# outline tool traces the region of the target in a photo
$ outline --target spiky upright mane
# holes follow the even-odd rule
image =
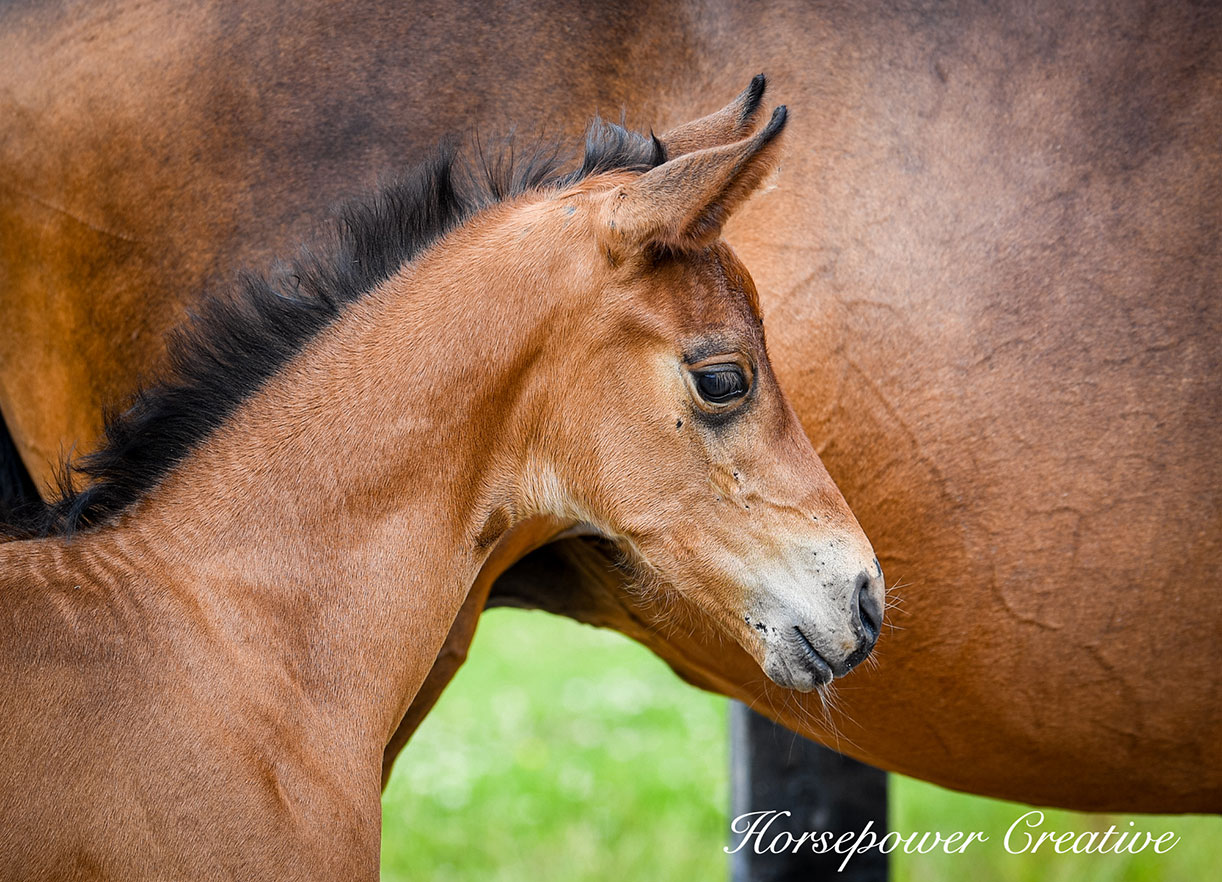
[[[103,446],[79,460],[62,464],[57,499],[49,503],[35,502],[7,515],[3,531],[11,536],[65,535],[110,521],[156,486],[188,453],[228,420],[239,405],[286,365],[307,343],[340,316],[347,305],[373,291],[407,263],[485,207],[532,190],[568,186],[593,175],[616,170],[647,171],[665,160],[665,151],[658,140],[595,119],[588,132],[582,161],[576,169],[565,173],[558,149],[534,149],[517,156],[510,147],[489,158],[479,149],[473,162],[465,160],[451,144],[439,147],[432,156],[367,200],[352,202],[339,211],[328,239],[317,253],[303,249],[288,271],[269,275],[245,275],[231,297],[207,296],[193,319],[168,338],[168,370],[159,382],[137,392],[124,411],[107,414]]]

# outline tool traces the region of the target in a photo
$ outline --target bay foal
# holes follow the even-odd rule
[[[773,169],[786,113],[779,108],[767,125],[737,141],[687,153],[609,126],[590,141],[581,171],[567,175],[531,169],[481,195],[460,177],[448,152],[370,205],[349,210],[334,256],[302,259],[282,284],[253,279],[236,299],[214,302],[175,353],[176,373],[109,426],[107,446],[83,463],[88,485],[25,519],[26,538],[0,546],[0,775],[0,877],[25,879],[376,878],[382,753],[430,668],[465,597],[526,552],[565,531],[595,532],[620,544],[635,567],[686,596],[711,626],[746,649],[778,684],[810,690],[860,660],[875,638],[882,586],[872,550],[777,388],[765,351],[756,293],[745,269],[718,237],[724,220]]]

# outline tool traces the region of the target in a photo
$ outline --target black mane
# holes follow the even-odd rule
[[[441,145],[433,156],[368,200],[342,207],[321,257],[304,249],[286,273],[243,276],[233,297],[208,296],[196,316],[168,338],[169,372],[157,384],[137,392],[124,411],[106,415],[104,445],[76,462],[63,462],[58,481],[59,498],[49,503],[37,501],[5,514],[1,532],[14,537],[64,535],[108,522],[151,490],[198,444],[226,422],[239,405],[281,369],[306,344],[341,315],[346,305],[368,294],[432,244],[489,205],[534,189],[568,186],[589,176],[615,170],[645,171],[665,161],[665,150],[659,141],[595,119],[588,132],[582,162],[576,170],[562,173],[558,150],[536,148],[519,157],[509,147],[490,158],[477,148],[474,163],[466,163],[452,144]],[[85,478],[83,490],[73,490],[73,475]]]

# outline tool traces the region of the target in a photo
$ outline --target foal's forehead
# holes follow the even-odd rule
[[[719,241],[699,251],[666,255],[655,259],[660,278],[674,286],[676,304],[682,316],[692,323],[713,323],[754,329],[762,323],[757,292],[749,273],[726,243]]]
[[[724,241],[719,240],[697,250],[663,253],[644,251],[627,261],[608,258],[606,271],[628,276],[634,286],[659,307],[666,301],[666,310],[685,326],[716,325],[754,329],[761,324],[758,293],[747,269]],[[566,237],[589,237],[596,240],[607,232],[601,226],[600,200],[618,185],[638,177],[634,172],[615,172],[595,176],[527,201],[525,217],[520,217],[547,241],[549,247],[561,246]]]

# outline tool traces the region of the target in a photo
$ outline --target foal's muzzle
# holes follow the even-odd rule
[[[874,562],[875,575],[863,570],[855,578],[848,594],[848,609],[837,618],[841,622],[829,627],[824,617],[819,617],[824,623],[819,625],[815,619],[777,622],[762,630],[765,643],[765,673],[779,685],[799,691],[810,691],[848,673],[869,655],[878,639],[882,623],[884,587],[881,571]]]

